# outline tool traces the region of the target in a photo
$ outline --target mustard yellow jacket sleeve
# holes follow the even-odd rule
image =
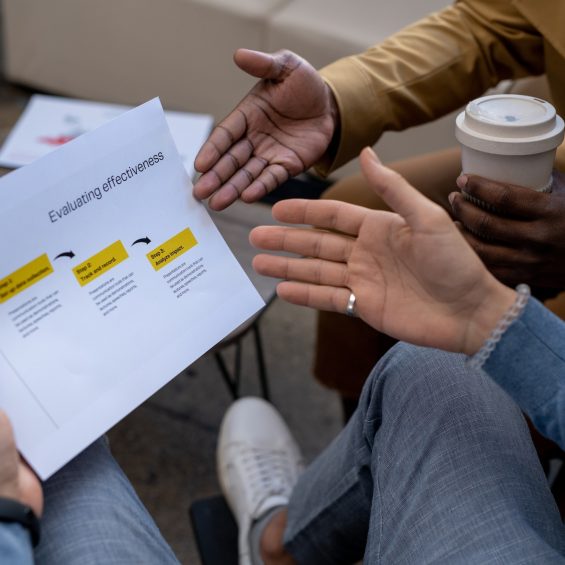
[[[429,16],[361,54],[341,59],[319,71],[333,91],[339,108],[341,121],[338,141],[333,154],[328,154],[318,165],[319,172],[326,174],[355,157],[364,146],[374,144],[386,130],[400,130],[435,119],[463,105],[503,79],[542,74],[544,70],[544,41],[538,30],[516,7],[513,0],[458,0],[450,7]]]

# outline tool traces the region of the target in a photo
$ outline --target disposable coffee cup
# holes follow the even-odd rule
[[[526,187],[539,191],[551,191],[552,173],[556,150],[564,138],[564,123],[551,104],[538,98],[520,95],[503,94],[482,97],[470,102],[464,110],[456,117],[456,137],[462,148],[462,173],[477,175],[492,180]]]

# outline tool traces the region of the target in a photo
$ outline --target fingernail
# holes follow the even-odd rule
[[[463,189],[467,186],[468,180],[468,176],[464,175],[462,175],[457,178],[456,183],[458,187],[458,188]]]
[[[373,149],[373,148],[368,146],[368,147],[365,148],[365,151],[369,153],[372,159],[378,163],[378,164],[382,164],[379,158]]]
[[[457,193],[455,192],[453,192],[448,195],[448,200],[451,206],[453,206],[453,203],[455,199]]]

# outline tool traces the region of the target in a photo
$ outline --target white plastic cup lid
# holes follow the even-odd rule
[[[504,94],[481,97],[471,102],[456,118],[456,137],[461,144],[483,152],[504,155],[527,155],[540,153],[555,149],[564,140],[564,123],[551,104],[538,98],[520,95]]]

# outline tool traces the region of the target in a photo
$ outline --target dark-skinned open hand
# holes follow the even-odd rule
[[[565,288],[565,176],[555,171],[552,192],[542,193],[523,187],[500,183],[472,175],[462,175],[456,182],[462,193],[454,192],[449,197],[455,219],[461,223],[463,235],[493,274],[506,285],[515,286],[520,283],[527,283],[538,297],[544,299],[554,296]]]
[[[198,199],[208,199],[211,209],[223,210],[239,198],[246,202],[255,202],[290,178],[306,170],[319,160],[329,146],[339,121],[337,104],[329,87],[314,68],[306,61],[290,51],[282,51],[272,54],[240,49],[234,55],[235,63],[246,73],[261,79],[226,118],[218,124],[200,150],[195,161],[195,169],[202,174],[194,186],[193,194]]]

